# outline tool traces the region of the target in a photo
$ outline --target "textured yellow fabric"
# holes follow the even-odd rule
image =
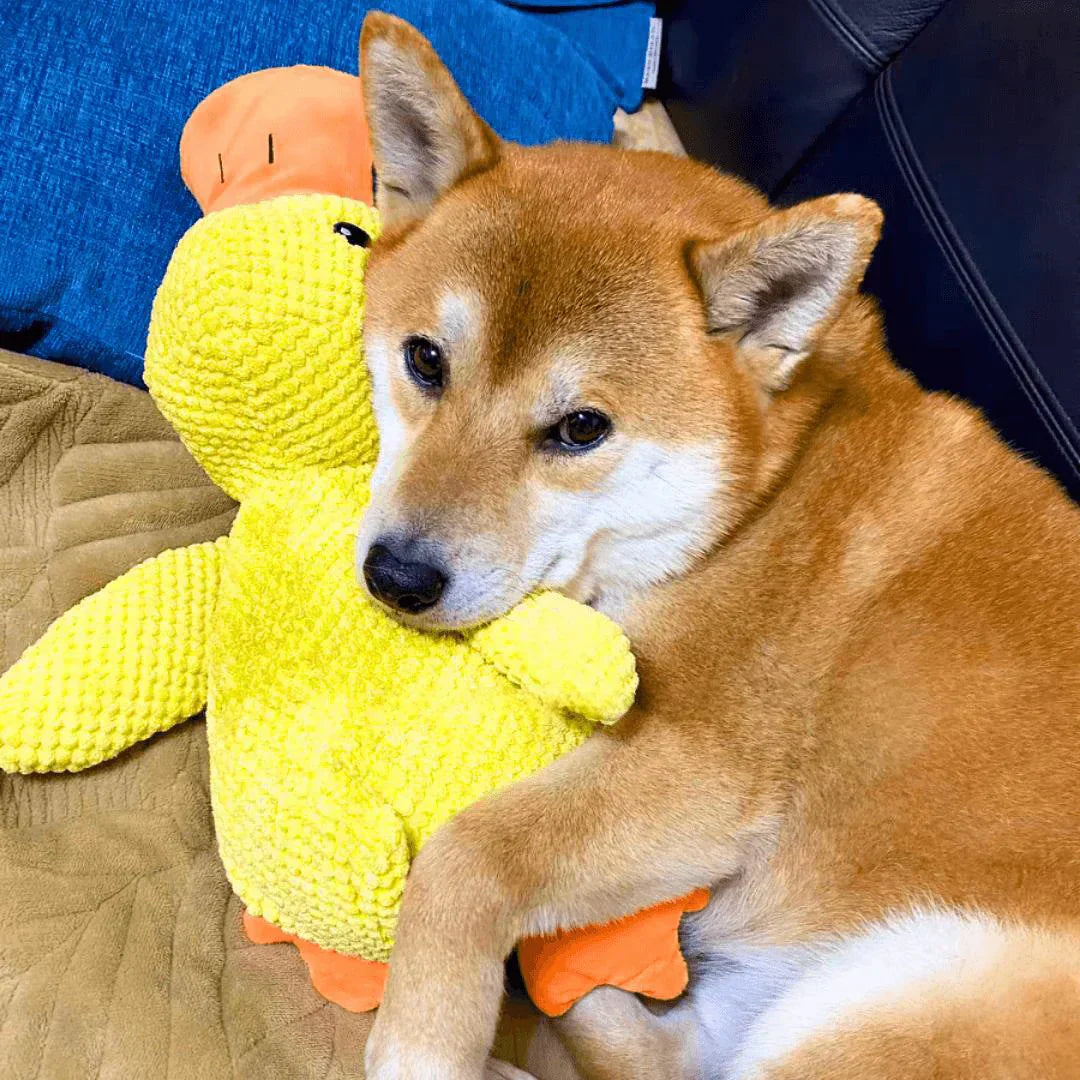
[[[207,690],[207,648],[219,581],[222,552],[228,538],[167,551],[140,564],[62,614],[0,680],[0,768],[8,772],[76,771],[109,759],[134,744],[189,717],[204,707]]]
[[[470,635],[425,635],[401,626],[374,604],[356,581],[353,547],[378,446],[361,343],[365,251],[332,227],[343,220],[377,235],[377,216],[365,205],[331,196],[289,196],[209,214],[179,244],[155,303],[147,353],[147,380],[158,404],[207,471],[242,503],[228,539],[167,554],[137,568],[67,613],[1,680],[3,768],[31,771],[84,767],[199,708],[205,691],[215,821],[226,872],[248,910],[318,945],[375,960],[388,959],[408,862],[438,825],[470,803],[582,743],[595,720],[614,721],[630,706],[636,687],[635,665],[626,639],[613,623],[586,607],[552,595],[530,598],[503,620]]]
[[[145,379],[158,406],[212,478],[240,501],[267,479],[304,466],[373,466],[378,444],[362,350],[363,274],[368,252],[332,229],[339,222],[354,223],[373,237],[378,233],[377,214],[368,206],[333,196],[284,196],[211,214],[195,224],[179,242],[154,303],[147,345]]]
[[[628,687],[637,685],[630,650],[613,649],[612,625],[606,617],[557,593],[543,593],[527,599],[502,618],[471,633],[471,642],[498,669],[544,702],[596,722],[615,723],[628,709]],[[596,678],[596,672],[610,672],[607,678]]]

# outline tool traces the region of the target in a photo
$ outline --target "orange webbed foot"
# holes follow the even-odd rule
[[[612,923],[559,932],[552,936],[528,938],[519,943],[518,954],[525,985],[535,1005],[548,1016],[559,1016],[597,986],[610,985],[659,1000],[669,1000],[679,996],[688,984],[688,970],[678,942],[678,927],[683,913],[700,910],[708,903],[709,892],[701,888],[681,898],[666,902]]]
[[[308,969],[312,985],[322,996],[350,1012],[366,1012],[375,1009],[382,1001],[388,970],[388,964],[340,953],[321,947],[280,929],[268,921],[245,912],[243,916],[243,927],[248,939],[257,944],[291,943],[296,946]]]

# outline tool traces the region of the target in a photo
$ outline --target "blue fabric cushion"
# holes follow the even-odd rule
[[[350,0],[186,0],[4,0],[0,14],[0,344],[50,359],[76,362],[126,381],[141,382],[143,348],[151,301],[173,248],[199,212],[179,177],[177,144],[182,127],[197,103],[219,85],[245,72],[278,65],[322,64],[354,72],[359,28],[367,6],[395,12],[427,33],[476,107],[502,136],[530,144],[559,138],[607,141],[620,93],[611,73],[618,59],[586,44],[602,37],[593,23],[572,37],[561,31],[561,12],[527,11],[492,0],[387,0],[367,5]],[[614,26],[637,4],[611,8]],[[570,12],[595,18],[604,12]]]
[[[638,0],[502,0],[502,2],[543,17],[549,24],[564,33],[598,70],[614,92],[618,105],[631,112],[640,106],[643,94],[642,83],[650,20],[656,10],[655,3]]]

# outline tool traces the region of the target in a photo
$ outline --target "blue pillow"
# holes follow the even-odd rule
[[[428,35],[477,109],[502,136],[529,144],[560,138],[607,141],[620,91],[612,72],[620,63],[595,45],[595,24],[563,33],[558,11],[525,10],[493,0],[389,0],[367,5],[341,0],[92,0],[4,0],[0,24],[0,344],[46,358],[78,363],[125,381],[139,383],[151,301],[173,248],[199,211],[179,177],[177,139],[192,109],[211,91],[239,74],[268,67],[305,63],[355,71],[359,28],[368,5],[407,18]],[[614,6],[613,27],[640,4]],[[595,17],[604,12],[570,12]]]
[[[502,0],[502,2],[544,17],[548,24],[566,34],[597,69],[615,93],[617,104],[628,111],[636,110],[642,102],[644,69],[651,19],[655,14],[656,4],[645,0]]]

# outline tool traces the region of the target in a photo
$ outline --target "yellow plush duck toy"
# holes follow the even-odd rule
[[[380,229],[374,209],[340,194],[275,193],[285,169],[256,184],[242,161],[213,147],[226,118],[241,114],[245,131],[273,106],[279,155],[299,152],[303,127],[282,122],[300,79],[327,83],[320,93],[355,104],[359,80],[337,73],[287,69],[243,78],[210,96],[185,130],[186,177],[197,171],[189,156],[205,154],[215,209],[190,229],[177,247],[154,304],[146,356],[146,379],[156,402],[212,478],[241,504],[231,533],[218,541],[168,551],[134,568],[63,615],[0,681],[0,767],[21,772],[85,769],[206,708],[215,827],[228,878],[247,908],[249,933],[258,941],[297,941],[321,990],[355,1010],[378,1004],[409,862],[436,827],[463,807],[579,745],[597,723],[613,723],[630,707],[637,686],[633,656],[619,628],[598,613],[553,593],[530,598],[504,618],[471,634],[431,636],[403,627],[370,600],[354,576],[354,541],[378,447],[362,347],[365,262]],[[560,952],[534,943],[532,990],[543,1002],[545,981],[567,981]],[[669,968],[681,966],[673,933],[685,904],[668,917],[657,948]],[[324,186],[350,193],[370,177],[328,163]],[[213,181],[226,167],[245,178],[237,204]],[[302,124],[312,123],[311,86]],[[633,965],[658,970],[652,955]]]

